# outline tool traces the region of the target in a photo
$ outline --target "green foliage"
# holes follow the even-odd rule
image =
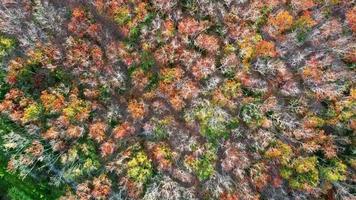
[[[151,162],[143,151],[140,151],[136,153],[127,164],[128,168],[128,176],[136,182],[144,184],[153,176],[153,167]]]
[[[208,105],[205,105],[198,108],[194,111],[194,117],[199,121],[200,125],[200,131],[203,136],[207,138],[209,142],[215,143],[222,138],[227,138],[230,134],[229,130],[237,126],[239,121],[235,118],[230,118],[217,107]]]
[[[241,119],[246,123],[249,124],[259,124],[263,118],[263,116],[259,109],[259,107],[255,104],[251,103],[249,104],[243,105],[240,112]]]
[[[239,124],[239,120],[237,118],[233,118],[229,121],[228,122],[227,124],[226,122],[226,128],[231,130],[234,129],[238,128]]]
[[[99,90],[99,96],[100,100],[104,101],[104,102],[109,100],[110,98],[110,89],[106,86],[104,85],[100,87]]]
[[[54,71],[54,78],[56,83],[60,82],[65,84],[66,85],[70,85],[70,83],[72,78],[70,74],[66,71],[59,69],[58,69]]]
[[[291,188],[295,189],[304,190],[309,188],[313,188],[318,186],[320,180],[324,180],[328,182],[344,181],[346,178],[347,167],[344,163],[337,159],[333,159],[320,162],[317,156],[301,157],[293,158],[293,152],[292,148],[288,145],[280,141],[278,141],[274,144],[266,151],[265,156],[270,159],[277,159],[281,165],[280,174],[283,178],[287,180]]]
[[[152,13],[148,13],[142,22],[140,23],[135,27],[134,27],[130,30],[128,38],[126,38],[126,42],[129,46],[134,47],[138,45],[139,44],[139,40],[141,33],[142,28],[145,26],[149,26],[154,18],[155,16],[156,15]]]
[[[198,177],[200,181],[203,181],[209,179],[215,172],[215,163],[217,158],[216,153],[216,149],[215,149],[211,147],[199,158],[192,161],[194,162],[189,163],[190,166],[194,172]]]
[[[64,81],[69,79],[69,77],[65,77],[66,73],[57,71],[51,71],[42,67],[38,62],[36,58],[32,59],[31,64],[26,65],[17,75],[16,78],[16,87],[17,87],[27,94],[34,97],[34,98],[38,98],[40,95],[41,91],[42,91],[57,84],[59,82],[63,80]],[[64,79],[59,79],[62,78]]]
[[[32,200],[32,198],[31,198],[24,193],[24,192],[20,190],[16,187],[12,187],[8,192],[7,196],[12,200]]]
[[[304,43],[308,37],[308,36],[312,29],[312,20],[307,17],[303,16],[294,22],[292,30],[296,32],[296,37],[298,42],[300,43]]]
[[[224,28],[223,24],[219,23],[217,23],[213,25],[207,29],[208,34],[209,33],[216,34],[220,36],[223,36],[224,34]]]
[[[241,89],[244,96],[252,97],[257,99],[257,100],[261,98],[262,94],[261,92],[247,88],[243,87]]]
[[[223,76],[228,79],[233,79],[235,77],[235,73],[234,69],[228,69],[223,72]]]
[[[16,45],[16,41],[12,38],[4,36],[6,35],[0,34],[0,61],[6,56],[7,56],[9,52],[13,49],[14,49],[15,45]]]
[[[156,73],[154,74],[150,77],[148,85],[146,86],[146,90],[150,91],[158,86],[160,78],[159,77],[158,73]]]
[[[300,43],[304,43],[308,37],[309,33],[310,33],[310,29],[299,29],[297,32],[297,33],[296,37],[298,42]]]
[[[261,31],[259,30],[266,24],[268,20],[268,16],[272,9],[266,6],[263,6],[263,7],[260,12],[261,14],[261,16],[254,22],[253,26],[257,31]]]
[[[232,80],[231,80],[224,83],[221,88],[222,92],[223,93],[225,97],[230,98],[234,98],[238,97],[239,94],[241,89],[241,86],[239,82]]]
[[[142,51],[141,57],[141,61],[140,66],[144,71],[148,71],[149,70],[155,65],[155,61],[153,56],[150,52],[146,51],[144,51],[143,53]]]
[[[6,94],[10,89],[10,85],[6,83],[5,79],[6,75],[4,71],[0,70],[0,101],[4,99]]]
[[[69,119],[74,120],[77,115],[88,110],[89,110],[90,104],[88,101],[80,100],[82,99],[78,99],[72,102],[65,108],[63,110],[64,115],[68,117]]]
[[[353,63],[347,63],[347,67],[351,70],[355,70],[356,68],[356,62],[351,62]]]
[[[0,155],[0,159],[1,163],[0,168],[0,192],[4,194],[7,193],[9,198],[12,199],[46,200],[50,200],[57,199],[63,192],[62,187],[54,187],[49,185],[43,180],[39,180],[28,177],[24,179],[18,178],[17,173],[13,174],[6,171],[6,162],[3,156],[5,155]]]
[[[322,166],[320,169],[320,173],[322,177],[326,180],[330,182],[342,181],[346,179],[346,176],[347,166],[340,161],[339,161],[335,159],[331,160],[327,166]]]
[[[7,194],[9,199],[40,200],[49,200],[58,199],[58,197],[62,195],[64,191],[62,187],[54,187],[49,185],[46,179],[43,179],[39,177],[34,178],[28,175],[25,179],[19,178],[18,173],[9,173],[7,170],[7,166],[8,158],[4,151],[2,147],[3,143],[1,136],[8,133],[13,132],[20,133],[28,136],[23,128],[19,126],[13,122],[6,116],[0,115],[0,146],[1,144],[0,153],[0,194]]]
[[[295,189],[306,189],[310,187],[315,187],[318,185],[319,181],[319,173],[317,167],[317,157],[313,156],[314,157],[301,157],[296,159],[292,162],[291,166],[284,169],[283,173],[281,173],[282,177],[287,179],[289,183],[290,186]]]
[[[90,175],[96,171],[100,166],[99,158],[97,154],[96,155],[96,150],[94,144],[91,140],[87,139],[83,139],[83,141],[81,141],[69,149],[67,153],[61,156],[61,163],[65,170],[63,174],[64,177],[70,180],[79,180],[85,176]],[[73,166],[75,167],[68,167]]]
[[[189,12],[194,12],[198,10],[198,6],[199,6],[197,1],[193,0],[182,0],[180,1],[182,6],[183,10],[185,10]]]
[[[166,139],[168,137],[168,133],[166,129],[167,128],[164,124],[160,123],[156,125],[155,126],[155,127],[153,131],[154,137],[154,139],[159,140]]]
[[[129,38],[128,36],[127,42],[131,45],[133,45],[138,42],[140,35],[140,27],[138,26],[133,28],[132,28],[129,33]]]
[[[10,132],[14,132],[22,134],[26,134],[24,129],[12,121],[11,120],[10,118],[2,114],[0,114],[0,136],[10,133]],[[0,137],[0,143],[2,146],[2,137]],[[4,149],[0,148],[0,152]]]

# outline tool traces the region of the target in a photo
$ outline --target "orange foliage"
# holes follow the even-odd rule
[[[282,33],[286,31],[292,27],[293,23],[293,16],[290,15],[288,11],[280,11],[276,16],[269,18],[269,23],[277,32],[278,33]]]
[[[100,146],[100,148],[102,157],[106,157],[112,155],[114,152],[116,147],[115,143],[111,142],[113,141],[109,141],[104,143]]]
[[[204,25],[193,18],[184,18],[183,20],[179,22],[178,27],[178,32],[182,34],[192,36],[190,35],[196,34],[204,29]]]
[[[121,139],[133,133],[135,129],[133,128],[135,127],[130,126],[130,124],[126,122],[114,128],[113,133],[115,139]]]
[[[166,170],[170,168],[172,164],[171,159],[170,161],[167,157],[167,152],[165,151],[167,147],[163,146],[163,149],[161,145],[155,145],[153,149],[153,157],[158,163],[160,168],[164,170]]]
[[[51,111],[58,112],[62,110],[64,106],[64,99],[63,95],[57,94],[51,94],[47,91],[42,91],[40,98],[42,102],[42,103],[47,111]]]
[[[239,200],[238,196],[236,195],[238,194],[229,193],[225,192],[221,194],[219,200]]]
[[[58,138],[60,134],[56,129],[57,128],[52,127],[51,128],[47,130],[47,131],[42,134],[42,137],[46,140],[52,140]]]
[[[353,8],[349,10],[346,14],[346,19],[348,23],[348,24],[353,32],[356,32],[356,7],[353,7]]]
[[[91,124],[89,128],[89,134],[90,138],[91,138],[97,141],[98,142],[102,142],[105,138],[105,132],[107,128],[107,125],[103,122],[98,122]]]
[[[133,118],[136,119],[138,119],[143,118],[143,117],[145,113],[145,107],[143,102],[139,102],[136,100],[131,100],[128,105],[128,110]]]
[[[219,50],[220,46],[219,43],[219,39],[217,37],[210,35],[204,34],[200,34],[196,39],[197,46],[199,46],[201,48],[206,50],[211,53],[215,53]]]
[[[313,0],[292,0],[291,3],[292,6],[298,10],[307,10],[315,6],[315,4]]]
[[[256,46],[256,56],[269,57],[275,57],[277,56],[277,52],[276,52],[274,43],[269,41],[261,40]]]
[[[78,138],[82,135],[83,131],[83,129],[81,127],[72,125],[67,129],[66,133],[69,138]]]

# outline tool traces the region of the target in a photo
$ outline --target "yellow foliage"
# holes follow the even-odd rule
[[[286,11],[282,11],[277,14],[277,15],[269,19],[271,25],[280,33],[284,32],[291,28],[293,24],[293,16],[288,13],[290,12]]]

